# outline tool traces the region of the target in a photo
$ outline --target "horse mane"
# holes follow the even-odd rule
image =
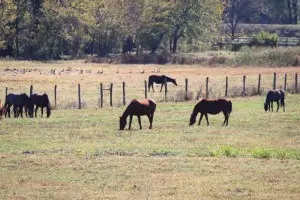
[[[168,79],[171,80],[176,80],[172,78],[165,75],[160,76]]]

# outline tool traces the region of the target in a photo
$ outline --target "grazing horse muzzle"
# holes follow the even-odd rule
[[[120,116],[119,122],[120,126],[120,130],[124,130],[126,125],[127,124],[126,119],[125,119],[121,117]]]

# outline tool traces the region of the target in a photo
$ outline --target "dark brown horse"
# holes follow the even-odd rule
[[[12,105],[13,107],[14,117],[18,117],[20,114],[22,118],[23,116],[23,108],[25,108],[26,112],[26,116],[29,115],[29,117],[33,117],[33,105],[31,101],[30,97],[26,96],[28,95],[24,93],[20,94],[13,94],[11,93],[7,95],[6,98],[4,106],[6,110],[5,113],[5,118],[7,115],[10,119],[10,109]]]
[[[283,90],[279,89],[274,89],[276,90],[270,90],[268,91],[264,105],[264,107],[265,111],[269,110],[270,112],[270,107],[273,112],[273,102],[275,101],[277,104],[277,113],[279,109],[279,100],[280,102],[280,106],[284,107],[283,108],[283,111],[285,111],[285,94]]]
[[[140,128],[141,129],[142,129],[140,116],[145,115],[147,115],[148,119],[149,119],[150,125],[149,129],[153,128],[152,127],[153,118],[156,107],[156,104],[154,100],[150,99],[145,99],[141,100],[136,99],[132,100],[125,110],[123,114],[120,118],[120,130],[124,130],[127,123],[127,117],[130,116],[129,127],[129,131],[131,127],[132,119],[133,115],[137,116]]]
[[[171,82],[175,85],[177,86],[177,83],[175,79],[168,77],[164,75],[160,76],[156,75],[151,75],[150,77],[149,75],[148,82],[148,90],[150,93],[150,88],[151,86],[154,93],[154,90],[153,83],[161,84],[161,87],[160,92],[161,92],[164,85],[165,81],[167,82]]]
[[[201,101],[196,104],[191,115],[190,120],[190,125],[192,125],[196,122],[196,118],[199,112],[201,114],[198,125],[200,125],[200,124],[204,114],[207,122],[207,125],[209,125],[208,116],[207,114],[213,114],[213,115],[223,112],[225,119],[223,123],[223,127],[224,126],[226,122],[226,126],[228,125],[228,121],[230,114],[232,111],[232,103],[230,100],[222,99],[210,99],[212,100],[206,99],[202,99]]]
[[[49,99],[47,94],[40,95],[38,94],[32,94],[30,97],[33,104],[34,106],[35,104],[35,117],[37,117],[37,112],[38,108],[41,108],[41,117],[43,117],[43,108],[46,107],[47,117],[48,118],[50,117],[51,111],[51,107]]]

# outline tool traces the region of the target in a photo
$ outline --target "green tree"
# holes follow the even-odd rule
[[[12,24],[15,18],[16,8],[16,7],[13,2],[13,0],[2,0],[0,4],[0,51],[0,56],[12,55],[13,53],[13,45],[14,41],[12,36],[14,32],[13,32],[11,24]]]
[[[220,24],[223,11],[223,5],[221,1],[215,0],[176,0],[170,2],[175,6],[171,6],[172,12],[171,10],[170,25],[171,28],[170,33],[170,50],[172,53],[176,53],[179,39],[185,37],[189,40],[197,40],[206,35],[210,35],[216,33]]]

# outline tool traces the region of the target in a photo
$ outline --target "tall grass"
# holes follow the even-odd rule
[[[285,47],[269,48],[263,47],[265,48],[257,47],[243,47],[241,51],[232,59],[225,64],[230,65],[243,66],[247,65],[252,66],[298,66],[300,63],[299,54],[300,56],[300,47]]]

